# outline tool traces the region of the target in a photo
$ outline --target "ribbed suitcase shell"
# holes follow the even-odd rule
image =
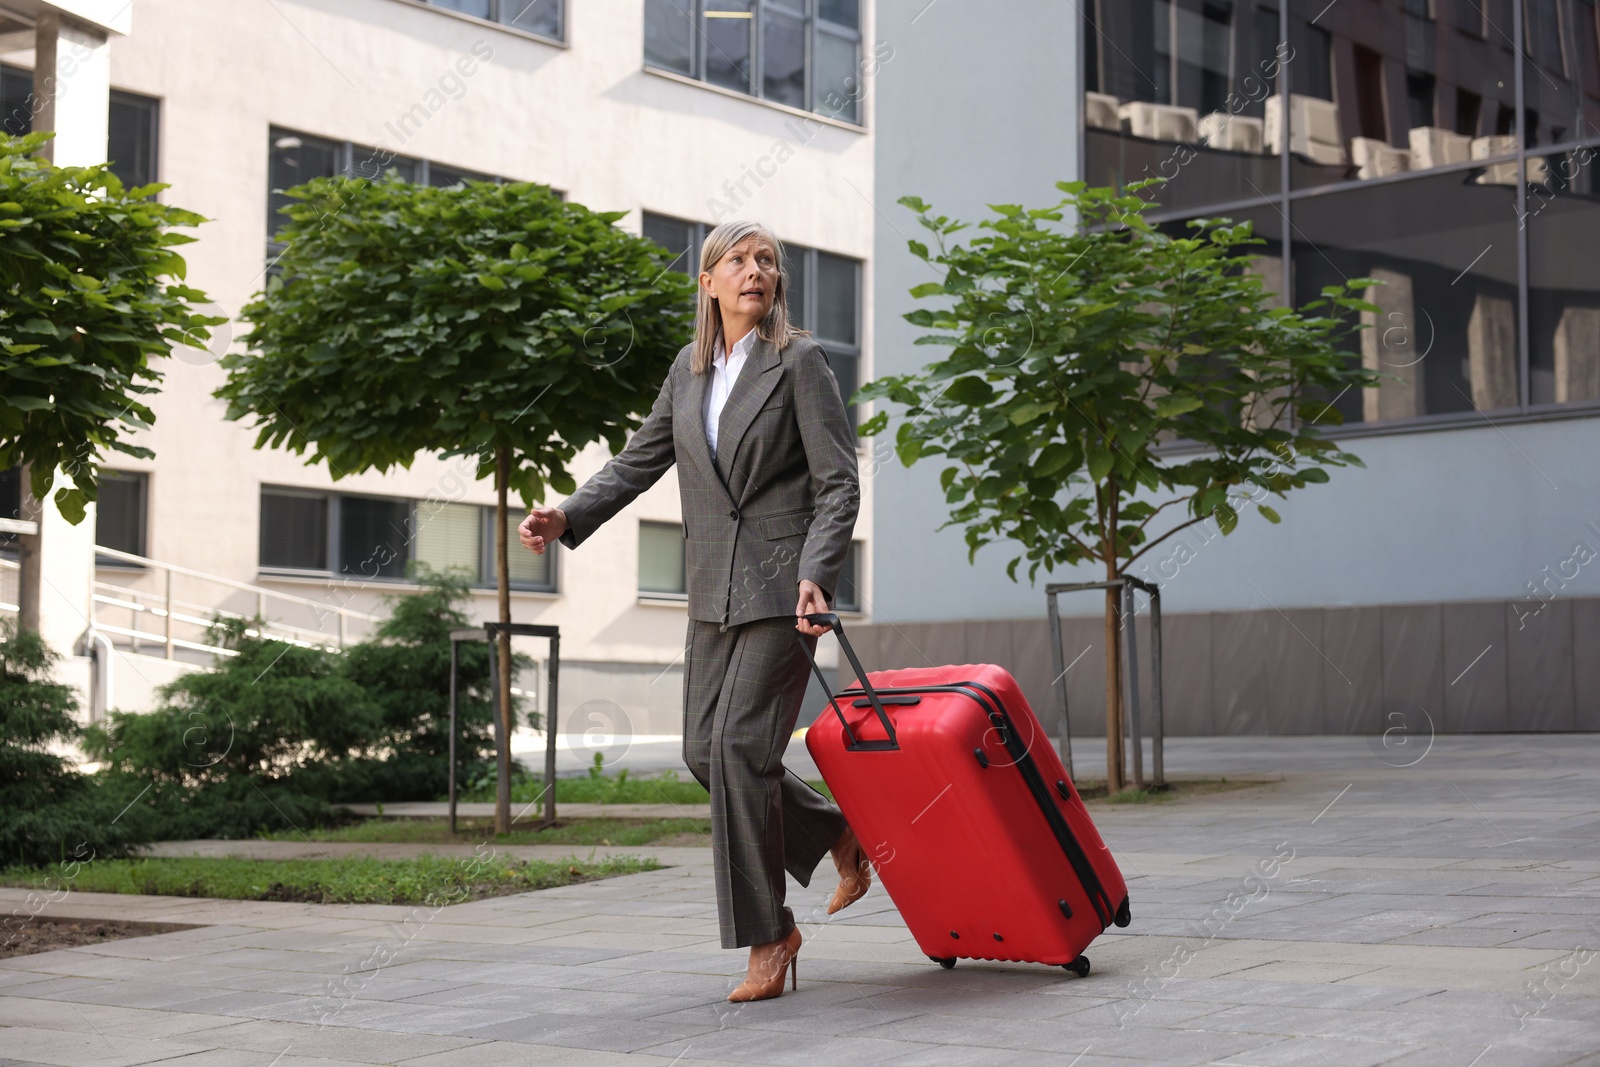
[[[831,703],[806,732],[806,746],[917,942],[929,957],[1069,964],[1111,923],[1128,924],[1127,884],[1013,677],[1002,667],[985,664],[872,672],[867,675],[895,728],[899,750],[853,751]],[[883,741],[887,735],[859,687],[838,694],[838,704],[857,739]],[[1098,911],[1039,795],[1040,782],[1105,892]],[[1038,773],[1030,788],[1029,765]],[[916,696],[918,704],[895,703]]]

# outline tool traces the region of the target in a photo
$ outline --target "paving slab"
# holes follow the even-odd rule
[[[1088,979],[1037,966],[964,961],[946,972],[924,958],[880,886],[840,916],[826,917],[827,877],[789,895],[804,934],[799,989],[767,1003],[732,1005],[724,997],[743,975],[743,954],[719,949],[708,849],[504,847],[510,857],[652,855],[668,866],[658,871],[422,912],[412,907],[221,901],[71,893],[45,910],[50,916],[195,923],[193,929],[0,961],[0,1060],[63,1067],[110,1064],[405,1064],[420,1067],[581,1064],[691,1067],[695,1064],[989,1064],[1415,1067],[1600,1066],[1600,737],[1575,735],[1439,737],[1423,762],[1407,769],[1384,765],[1382,749],[1361,738],[1173,739],[1166,756],[1173,775],[1262,779],[1267,785],[1166,803],[1095,806],[1095,818],[1129,878],[1134,923],[1095,942]],[[249,841],[165,843],[162,853],[258,856],[473,854],[476,847]],[[0,889],[0,910],[32,908],[25,890]]]

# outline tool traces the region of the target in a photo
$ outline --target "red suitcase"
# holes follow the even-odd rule
[[[835,615],[819,613],[808,620],[832,627],[861,683],[836,694],[805,734],[808,750],[923,952],[948,969],[960,958],[1044,963],[1088,975],[1090,962],[1081,953],[1108,925],[1127,926],[1130,916],[1126,883],[1049,741],[1010,673],[995,664],[864,672]]]

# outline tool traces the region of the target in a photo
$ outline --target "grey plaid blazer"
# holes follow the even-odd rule
[[[799,580],[812,580],[832,602],[860,506],[854,432],[824,350],[810,335],[798,335],[784,349],[757,337],[720,417],[717,456],[712,457],[703,420],[710,373],[695,375],[690,368],[692,345],[680,351],[648,417],[623,450],[559,506],[569,521],[561,542],[573,549],[677,463],[685,534],[688,617],[729,627],[764,618],[793,615]]]

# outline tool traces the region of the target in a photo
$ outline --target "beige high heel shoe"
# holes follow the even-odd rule
[[[727,999],[731,1002],[743,1002],[775,998],[782,995],[786,970],[793,988],[797,990],[797,955],[803,938],[796,927],[784,940],[752,947],[746,979],[730,993]]]
[[[827,907],[828,914],[833,914],[861,898],[871,886],[871,866],[853,831],[848,826],[831,850],[840,881]]]

